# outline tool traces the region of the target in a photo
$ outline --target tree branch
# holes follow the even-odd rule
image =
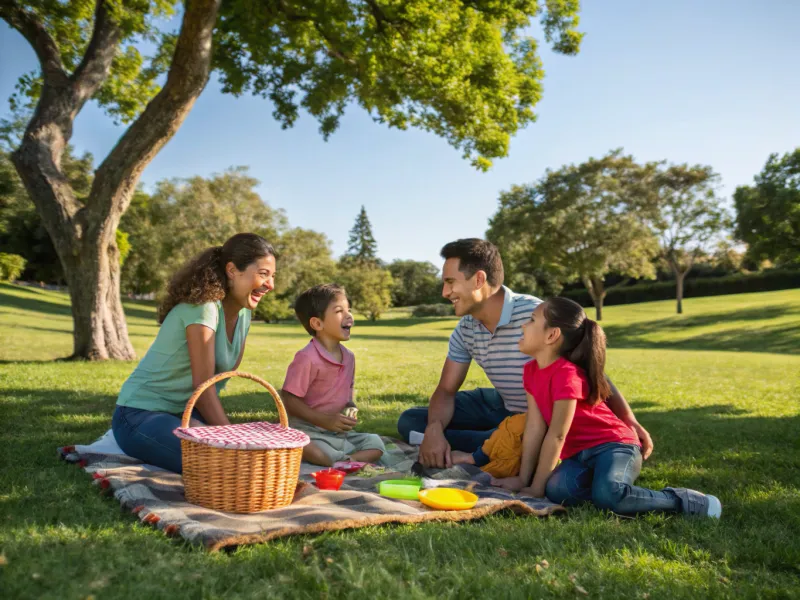
[[[87,204],[91,212],[90,227],[100,227],[111,230],[117,226],[119,218],[129,203],[144,168],[177,131],[208,81],[212,57],[212,36],[221,0],[194,0],[186,6],[173,60],[164,87],[150,102],[140,116],[128,129],[97,170]]]
[[[36,53],[40,63],[45,82],[57,85],[63,84],[67,77],[56,42],[48,32],[39,18],[34,14],[24,9],[14,0],[3,0],[0,4],[0,17],[25,37]]]
[[[113,59],[117,52],[122,33],[118,25],[109,15],[104,0],[97,0],[96,4],[93,34],[84,56],[71,78],[75,85],[76,97],[76,113],[80,110],[85,102],[90,99],[107,78],[110,72]]]

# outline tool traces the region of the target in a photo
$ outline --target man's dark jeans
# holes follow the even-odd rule
[[[472,453],[482,446],[505,418],[514,414],[507,410],[499,393],[493,388],[479,388],[474,390],[460,391],[455,395],[455,407],[453,417],[444,432],[446,438],[452,449]],[[398,430],[402,438],[408,443],[410,431],[424,432],[428,422],[428,407],[414,407],[403,412],[398,421]]]

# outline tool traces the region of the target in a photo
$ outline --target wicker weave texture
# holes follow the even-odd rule
[[[185,496],[189,502],[220,511],[239,513],[252,513],[286,506],[292,502],[298,479],[303,447],[286,449],[250,450],[216,448],[181,438]],[[199,386],[187,403],[182,420],[182,427],[189,427],[192,411],[197,400],[207,388],[221,380],[234,377],[240,377],[253,380],[265,387],[272,397],[277,407],[281,426],[288,427],[288,418],[283,404],[274,387],[259,377],[248,373],[233,371],[217,374]]]

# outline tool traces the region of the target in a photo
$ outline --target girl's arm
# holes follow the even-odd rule
[[[192,384],[195,389],[215,374],[215,332],[207,326],[199,324],[193,324],[186,327],[187,346],[189,354],[192,377]],[[215,386],[211,386],[202,393],[195,406],[208,425],[226,425],[230,423],[221,405]]]
[[[518,476],[492,480],[492,485],[513,491],[517,491],[529,485],[539,454],[543,439],[547,431],[547,426],[532,395],[527,392],[527,401],[528,407],[525,430],[523,435],[521,455],[522,457],[520,471]]]
[[[652,452],[653,448],[653,442],[651,436],[643,426],[639,423],[626,400],[610,379],[606,377],[611,389],[612,395],[606,400],[607,404],[614,414],[628,426],[636,432],[642,444],[642,457],[646,460]]]
[[[543,441],[546,435],[548,428],[532,395],[527,393],[527,400],[528,408],[526,426],[522,442],[522,459],[520,471],[520,477],[523,487],[528,486],[534,473],[534,468],[537,463]]]
[[[528,493],[539,498],[545,497],[545,489],[546,483],[556,466],[568,432],[572,423],[578,401],[576,399],[554,401],[553,413],[550,424],[543,441],[535,474]]]

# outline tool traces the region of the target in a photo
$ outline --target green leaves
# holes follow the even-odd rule
[[[755,186],[739,186],[734,195],[734,201],[737,213],[736,222],[736,237],[749,244],[748,255],[757,263],[767,258],[779,265],[800,265],[800,147],[793,151],[780,157],[776,153],[770,156],[760,174],[755,176]]]
[[[336,129],[347,104],[354,102],[369,112],[376,121],[400,129],[418,127],[445,138],[479,169],[488,169],[492,158],[507,155],[510,136],[534,119],[533,107],[540,98],[542,71],[534,40],[518,34],[540,10],[537,2],[441,2],[437,0],[389,0],[292,2],[285,0],[267,5],[251,0],[241,0],[222,4],[214,57],[225,91],[236,94],[250,92],[266,96],[276,105],[273,115],[285,128],[293,125],[302,107],[319,120],[321,134],[326,137]],[[577,26],[577,2],[573,1],[547,2],[542,14],[547,37],[554,41],[557,51],[575,53],[581,37],[572,30]]]
[[[174,45],[174,36],[158,31],[173,14],[176,2],[172,0],[106,0],[107,17],[120,29],[120,42],[116,50],[110,73],[93,98],[118,122],[126,123],[132,121],[159,90],[156,79],[166,72]],[[86,55],[97,24],[96,0],[32,0],[25,3],[27,10],[38,17],[47,32],[56,43],[63,66],[68,75],[73,75],[78,69]],[[19,78],[14,95],[10,99],[12,110],[30,110],[34,108],[41,92],[42,80],[37,70]],[[139,50],[144,44],[156,44],[153,57],[144,57]]]

